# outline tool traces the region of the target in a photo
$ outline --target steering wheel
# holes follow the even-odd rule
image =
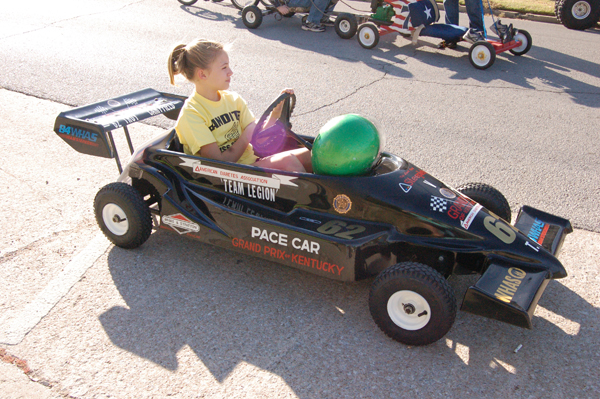
[[[296,103],[296,98],[294,94],[287,93],[283,93],[275,99],[262,115],[256,125],[251,142],[253,146],[255,154],[260,157],[264,157],[272,155],[281,151],[285,144],[287,137],[290,136],[299,143],[310,150],[312,149],[312,144],[302,138],[291,130],[290,118]],[[276,106],[284,100],[282,112],[278,120],[271,126],[265,129],[263,127],[269,116]]]

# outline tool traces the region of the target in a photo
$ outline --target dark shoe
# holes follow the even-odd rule
[[[457,45],[457,42],[455,41],[445,42],[447,41],[443,41],[438,44],[438,48],[441,49],[449,48],[450,49],[456,49]]]
[[[463,40],[468,41],[466,42],[474,43],[478,41],[485,41],[485,38],[482,32],[469,29],[463,36]]]
[[[490,26],[490,30],[496,34],[503,42],[507,42],[512,40],[513,37],[512,32],[513,28],[512,27],[512,23],[511,25],[507,25],[501,24],[501,23],[500,19]]]
[[[325,32],[325,30],[326,30],[324,26],[320,24],[316,24],[309,22],[307,22],[302,24],[302,29],[307,31],[316,32]]]

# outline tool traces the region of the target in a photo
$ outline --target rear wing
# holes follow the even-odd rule
[[[121,174],[122,169],[112,134],[113,129],[123,128],[132,155],[134,151],[127,125],[161,114],[172,120],[176,120],[183,105],[186,97],[173,94],[163,93],[149,88],[143,90],[73,109],[59,114],[55,122],[54,130],[67,144],[80,153],[107,158],[115,158]]]

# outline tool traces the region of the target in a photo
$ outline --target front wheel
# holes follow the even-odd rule
[[[486,69],[492,66],[495,61],[496,57],[496,53],[493,45],[486,41],[476,41],[471,47],[469,51],[469,59],[472,65],[476,68],[482,70]]]
[[[513,55],[520,56],[527,53],[531,48],[532,44],[532,40],[531,36],[527,31],[519,29],[514,36],[514,40],[520,41],[520,46],[509,50]]]
[[[254,29],[259,27],[261,25],[263,17],[261,10],[257,6],[253,5],[245,6],[242,12],[242,19],[245,26],[250,29]]]
[[[503,194],[498,190],[492,186],[484,183],[468,183],[458,187],[456,190],[462,194],[470,198],[509,223],[511,222],[511,210],[508,202]]]
[[[350,39],[356,34],[358,27],[356,16],[348,13],[342,13],[337,16],[335,23],[335,30],[338,36],[343,39]]]
[[[196,0],[177,0],[182,4],[188,6],[190,6],[196,3],[198,1]]]
[[[94,203],[94,207],[96,219],[101,229],[105,235],[111,242],[120,247],[129,249],[136,248],[143,244],[150,237],[152,226],[152,221],[150,211],[140,193],[133,187],[127,184],[118,182],[109,184],[102,188],[95,197]]]
[[[373,23],[363,23],[358,29],[358,40],[361,46],[366,49],[371,49],[377,46],[380,36],[378,27]]]
[[[600,17],[600,0],[557,0],[555,4],[555,12],[558,19],[566,28],[577,30],[584,30],[595,26]]]
[[[451,328],[455,320],[457,305],[455,296],[451,287],[440,273],[425,265],[414,262],[403,262],[384,270],[375,280],[370,291],[369,306],[372,317],[375,322],[382,331],[391,338],[407,345],[428,345],[441,339]]]

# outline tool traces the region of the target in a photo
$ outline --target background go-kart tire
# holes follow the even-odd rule
[[[338,36],[343,39],[349,39],[353,37],[356,33],[358,28],[358,23],[355,15],[347,13],[342,13],[337,16],[335,23],[335,30]]]
[[[391,338],[407,345],[428,345],[440,339],[449,331],[453,324],[456,316],[457,308],[456,298],[451,287],[441,274],[426,265],[414,262],[402,262],[386,269],[374,280],[369,297],[369,308],[374,321],[383,332]]]
[[[509,204],[504,195],[498,190],[492,186],[484,183],[467,183],[456,188],[457,191],[477,202],[487,209],[506,221],[510,224],[512,216]]]
[[[520,41],[522,44],[518,47],[509,50],[513,55],[520,56],[526,54],[531,48],[532,44],[532,40],[531,36],[526,30],[518,29],[516,34],[514,35],[514,39]]]
[[[367,49],[371,49],[377,46],[380,36],[378,27],[373,23],[364,23],[359,26],[357,34],[359,43],[363,48]]]
[[[261,25],[263,17],[261,10],[257,6],[253,5],[245,6],[242,12],[242,19],[245,26],[250,29],[254,29],[259,27]]]
[[[592,27],[596,25],[600,18],[600,0],[556,0],[555,5],[555,13],[558,20],[567,28],[575,30],[584,30]]]
[[[143,198],[139,192],[133,187],[127,184],[126,183],[111,183],[103,187],[97,194],[94,201],[94,207],[96,219],[102,231],[111,242],[120,247],[129,249],[136,248],[143,244],[150,236],[152,228],[152,221],[150,211]]]
[[[182,4],[188,6],[190,6],[196,3],[198,1],[196,0],[177,0]]]
[[[483,70],[488,68],[494,64],[496,57],[496,53],[493,45],[486,41],[476,41],[471,47],[469,51],[469,59],[472,65],[477,69]]]
[[[251,5],[258,6],[259,2],[261,2],[265,5],[270,5],[269,3],[265,1],[255,0],[231,0],[232,3],[237,9],[242,10],[247,6]],[[217,2],[224,1],[222,0],[213,0],[211,1]]]

